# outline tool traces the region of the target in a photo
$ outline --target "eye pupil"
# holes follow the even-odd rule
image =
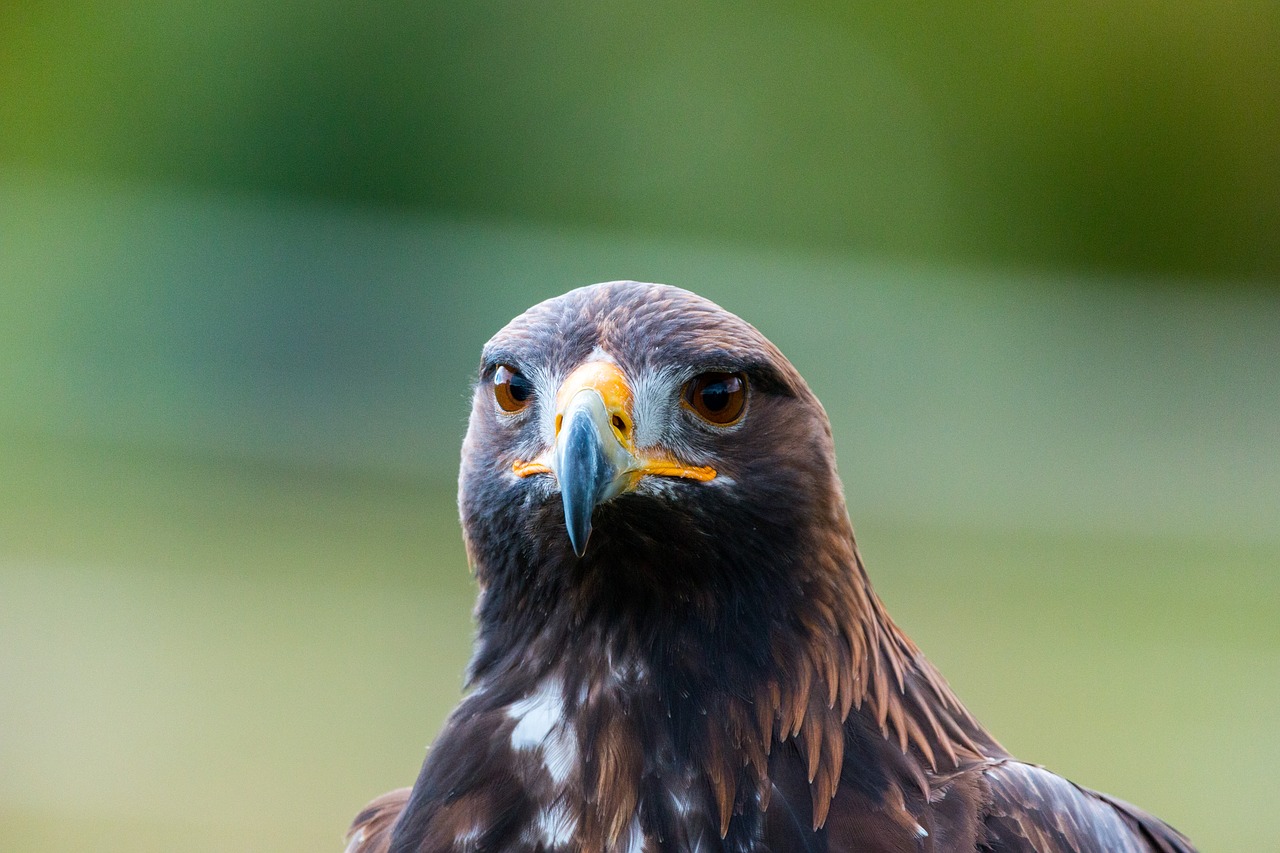
[[[746,377],[740,373],[709,372],[696,376],[685,388],[685,404],[702,418],[711,423],[722,426],[731,424],[737,421],[745,408],[747,389]]]
[[[703,405],[710,411],[719,412],[726,408],[730,400],[730,393],[723,381],[706,387],[701,392]]]
[[[529,380],[513,368],[506,365],[500,365],[495,369],[492,382],[496,401],[502,410],[509,413],[517,412],[526,407],[534,395],[534,386]]]
[[[510,384],[510,392],[512,397],[519,402],[526,402],[532,395],[532,385],[522,376],[517,374],[512,377]]]

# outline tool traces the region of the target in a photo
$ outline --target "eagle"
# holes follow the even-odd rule
[[[966,709],[940,674],[890,617],[871,586],[847,515],[827,414],[804,380],[779,349],[746,321],[689,291],[656,283],[610,282],[579,288],[536,305],[509,323],[484,346],[461,460],[458,501],[467,555],[479,587],[474,651],[466,674],[467,692],[430,749],[414,786],[378,797],[356,816],[347,837],[349,853],[445,853],[449,851],[683,853],[984,851],[988,853],[1188,853],[1189,839],[1149,813],[1011,756]]]

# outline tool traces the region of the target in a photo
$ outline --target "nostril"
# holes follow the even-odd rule
[[[612,417],[612,426],[621,434],[625,435],[627,432],[627,424],[621,416],[615,414]]]

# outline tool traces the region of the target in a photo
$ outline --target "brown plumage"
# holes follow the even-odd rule
[[[469,693],[432,746],[416,785],[375,799],[355,820],[348,840],[351,853],[442,851],[969,851],[1164,851],[1192,851],[1188,841],[1164,823],[1135,808],[1013,759],[970,715],[939,674],[888,616],[868,580],[847,516],[825,412],[785,357],[750,325],[706,300],[674,287],[617,282],[583,288],[530,308],[485,346],[461,466],[459,499],[467,550],[481,589]]]

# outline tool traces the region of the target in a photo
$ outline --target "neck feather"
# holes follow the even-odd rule
[[[583,825],[605,847],[618,842],[642,796],[642,779],[654,776],[652,746],[661,740],[671,763],[657,775],[700,777],[714,827],[724,837],[734,816],[758,816],[769,805],[771,757],[780,743],[796,747],[806,767],[815,829],[823,824],[845,766],[846,727],[855,719],[900,750],[899,774],[927,794],[932,773],[1004,752],[970,715],[937,671],[890,618],[872,588],[846,521],[804,560],[758,569],[754,583],[735,566],[724,572],[677,566],[675,574],[702,571],[697,584],[658,584],[644,568],[613,554],[614,561],[565,561],[557,571],[488,573],[481,567],[480,636],[470,675],[474,682],[520,698],[553,678],[564,692],[566,713],[577,725],[581,784],[587,800],[597,805]]]

